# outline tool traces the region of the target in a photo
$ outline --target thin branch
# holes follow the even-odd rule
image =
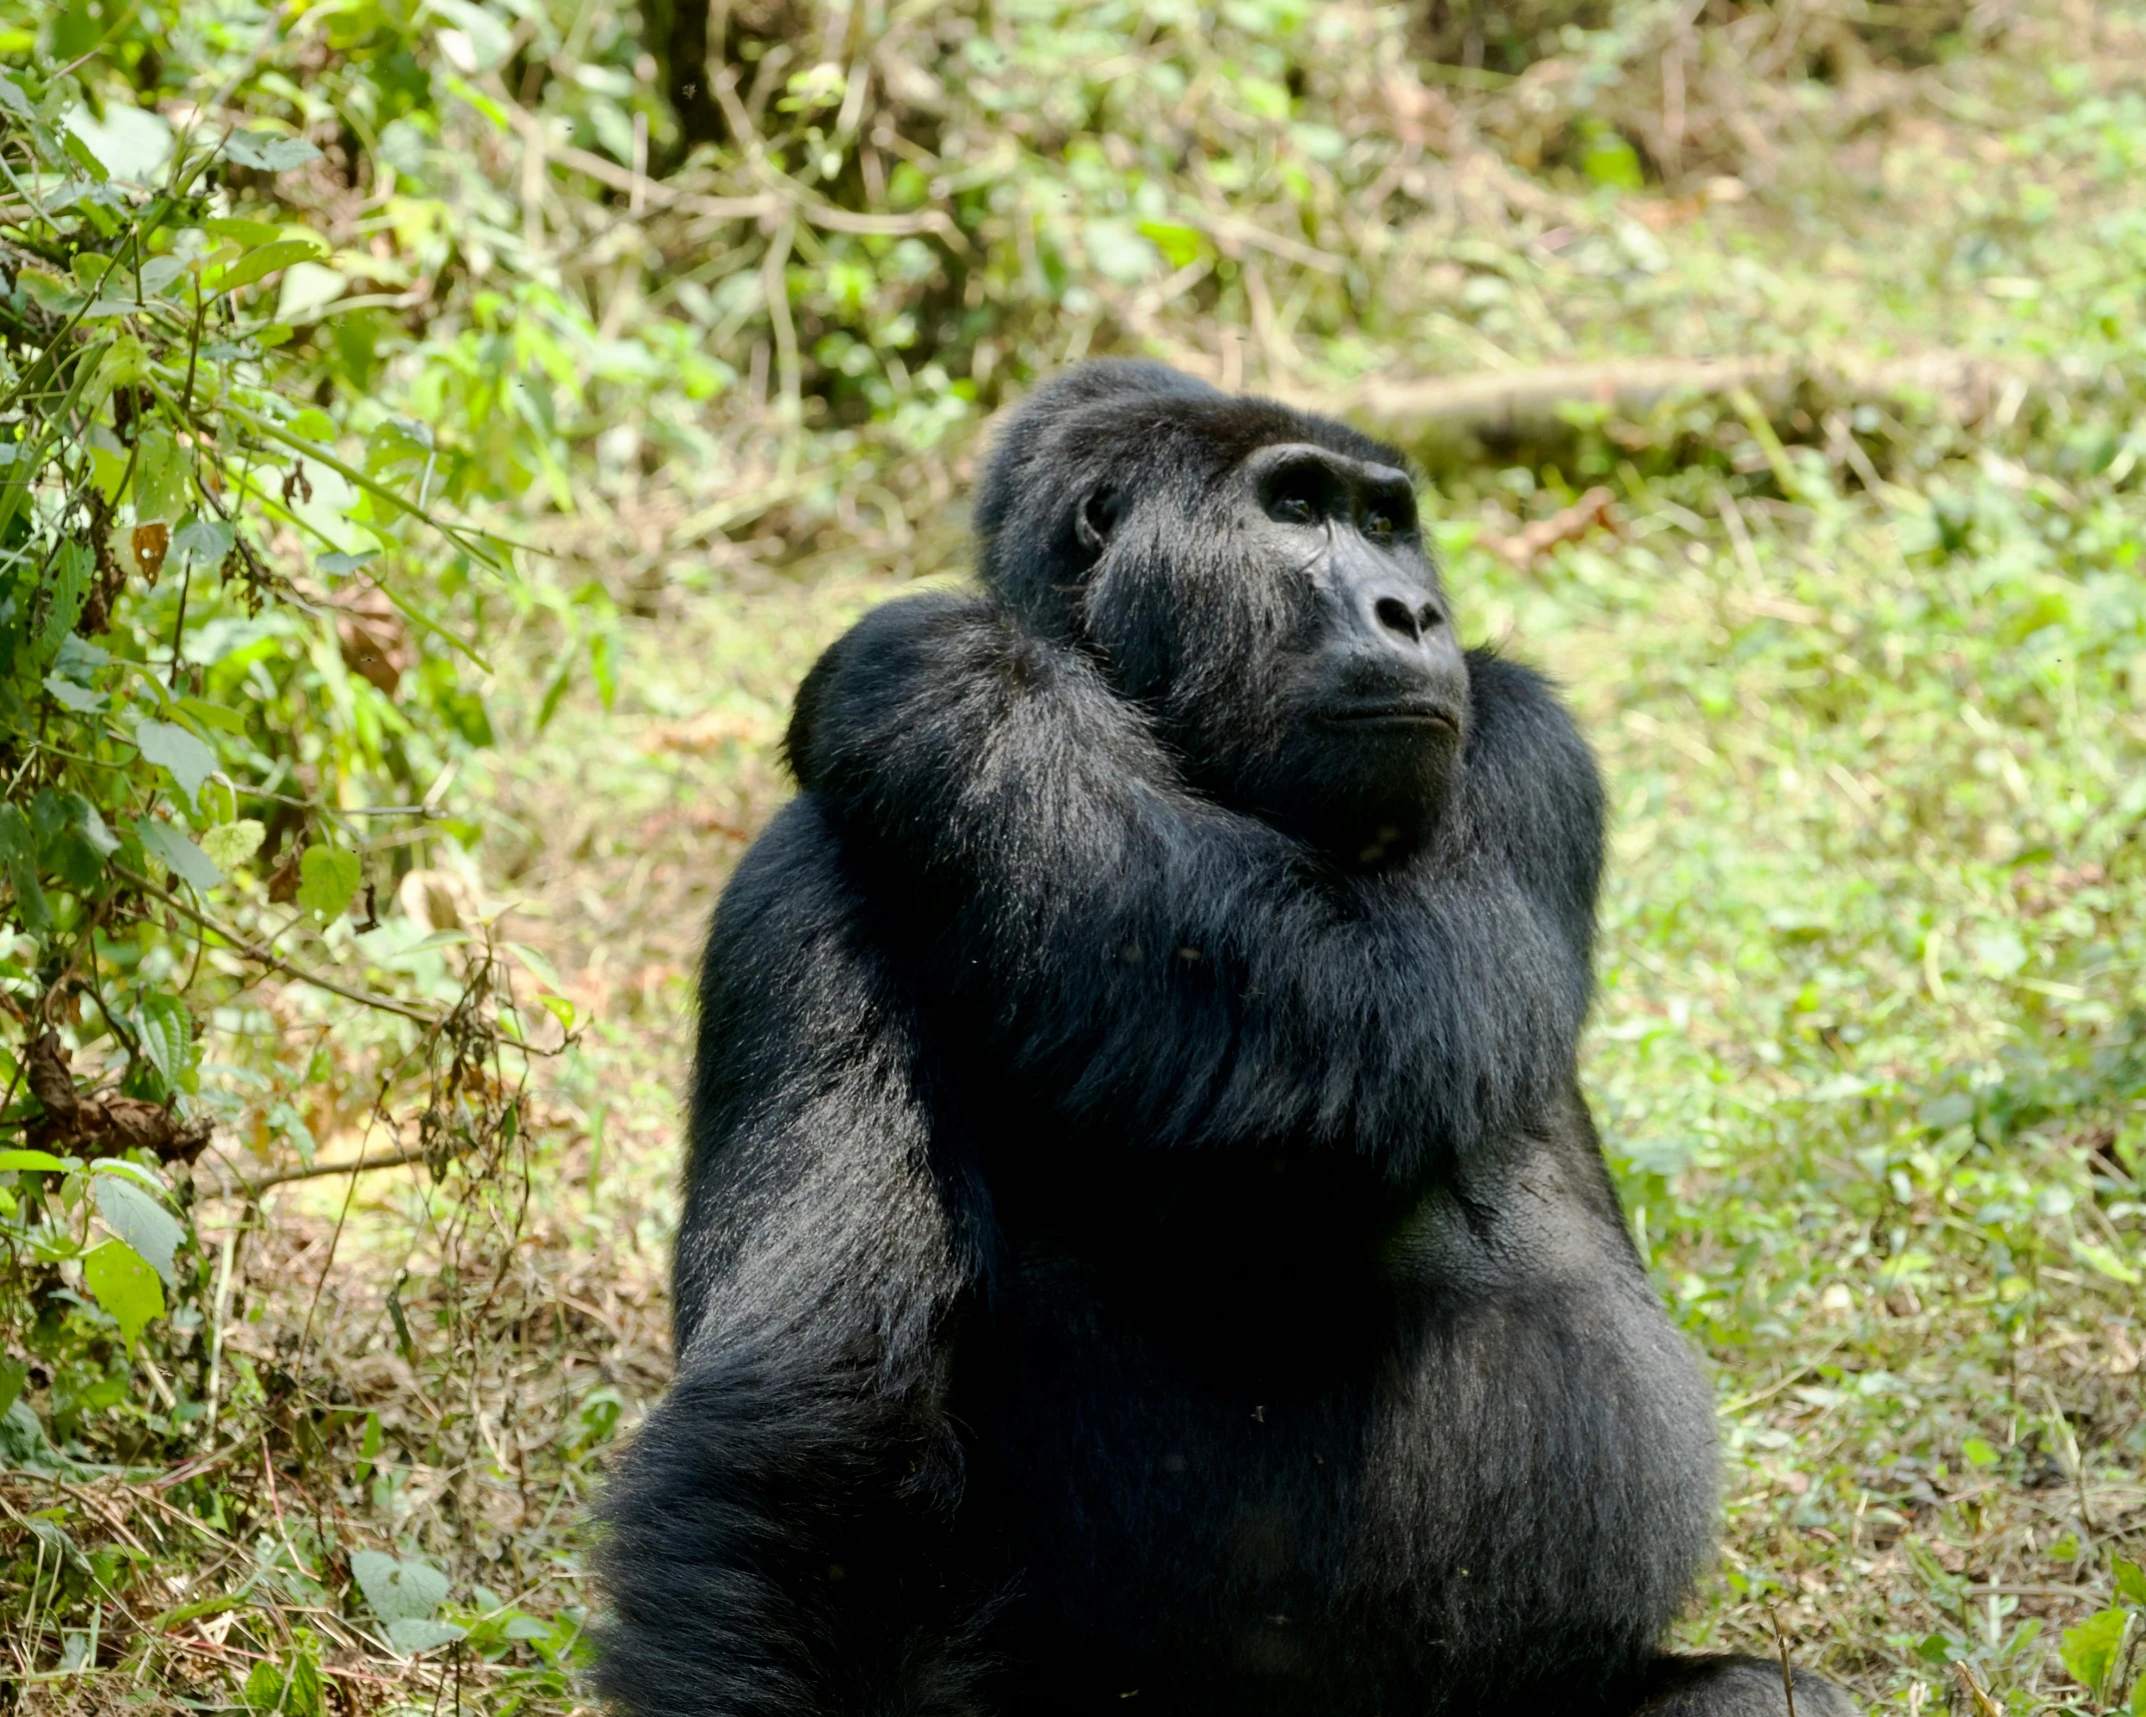
[[[220,1184],[204,1190],[202,1196],[215,1198],[254,1197],[279,1185],[305,1180],[414,1165],[425,1161],[426,1153],[423,1145],[413,1145],[391,1152],[362,1156],[348,1161],[324,1162],[278,1170],[256,1177],[242,1177],[232,1184]]]
[[[445,1017],[389,998],[357,989],[301,966],[250,939],[123,866],[112,867],[132,886],[158,899],[206,930],[222,938],[241,956],[307,985],[361,1004],[402,1017],[434,1030],[446,1024]]]

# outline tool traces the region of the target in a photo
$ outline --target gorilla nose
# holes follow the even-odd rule
[[[1443,623],[1445,616],[1437,604],[1413,595],[1409,597],[1389,593],[1375,595],[1369,606],[1378,631],[1391,641],[1414,645],[1420,643]]]

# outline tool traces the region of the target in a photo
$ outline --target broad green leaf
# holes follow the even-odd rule
[[[20,120],[31,121],[36,118],[36,110],[18,85],[4,73],[0,73],[0,106]]]
[[[220,275],[216,286],[219,291],[228,292],[258,281],[268,275],[287,268],[296,263],[315,260],[322,254],[320,246],[312,240],[288,239],[274,242],[249,251]]]
[[[2116,1670],[2130,1614],[2118,1606],[2098,1612],[2079,1624],[2063,1631],[2061,1654],[2066,1670],[2100,1700]]]
[[[351,1571],[372,1610],[384,1623],[428,1619],[448,1593],[447,1575],[416,1559],[400,1559],[378,1551],[361,1550],[350,1553]]]
[[[2130,1286],[2137,1286],[2143,1281],[2140,1269],[2107,1245],[2081,1236],[2074,1236],[2070,1244],[2075,1257],[2109,1279]]]
[[[145,818],[132,821],[129,825],[146,851],[159,860],[178,878],[200,891],[216,887],[224,880],[222,872],[190,838],[174,825]]]
[[[202,740],[183,727],[153,720],[143,720],[136,727],[136,741],[144,759],[169,771],[191,807],[201,786],[219,766],[215,754]]]
[[[211,570],[221,565],[234,546],[235,534],[230,524],[216,518],[197,518],[175,531],[170,552],[197,570]]]
[[[15,916],[22,927],[34,935],[46,935],[54,927],[49,907],[39,882],[35,837],[20,807],[0,804],[0,868],[4,868],[15,897]]]
[[[245,718],[240,712],[201,698],[188,696],[177,700],[179,709],[202,726],[233,733],[243,733],[245,729]]]
[[[64,707],[77,714],[89,714],[97,712],[105,706],[106,700],[102,694],[63,678],[56,673],[46,675],[44,683],[46,690]]]
[[[142,1327],[165,1311],[163,1291],[157,1272],[121,1240],[107,1240],[83,1256],[82,1264],[85,1286],[117,1324],[131,1353]]]
[[[131,493],[137,523],[174,522],[188,510],[191,458],[168,430],[154,429],[142,432],[137,443],[135,472]]]
[[[63,1158],[42,1150],[18,1148],[0,1151],[0,1172],[27,1171],[63,1173],[80,1166],[79,1160]]]
[[[41,867],[81,890],[93,888],[102,877],[105,859],[118,847],[93,806],[80,794],[41,788],[31,806],[30,817]]]
[[[135,1017],[143,1054],[157,1072],[168,1091],[180,1091],[193,1066],[194,1021],[182,1001],[170,994],[160,993],[145,996]]]
[[[71,541],[63,545],[55,560],[48,604],[38,632],[37,653],[41,661],[54,658],[80,618],[94,575],[94,556],[84,543]]]
[[[120,1239],[166,1283],[176,1285],[174,1254],[185,1234],[180,1224],[158,1202],[133,1181],[109,1173],[93,1176],[92,1191],[100,1215]]]
[[[1194,227],[1162,221],[1144,221],[1139,224],[1137,231],[1159,248],[1173,269],[1184,267],[1211,249],[1205,233]]]
[[[99,184],[105,184],[110,176],[108,170],[82,138],[71,130],[61,134],[61,144],[66,154],[89,174],[93,181]]]
[[[300,906],[318,915],[323,922],[333,920],[346,910],[354,897],[361,878],[361,865],[358,856],[323,842],[309,847],[302,858],[297,900]]]
[[[2138,1564],[2121,1557],[2112,1558],[2112,1575],[2117,1594],[2125,1601],[2146,1608],[2146,1571]]]
[[[217,236],[233,239],[248,247],[254,247],[273,242],[282,235],[284,229],[273,223],[240,217],[211,217],[201,223],[205,230]]]
[[[412,1655],[465,1638],[467,1629],[457,1624],[416,1617],[405,1617],[388,1622],[386,1630],[390,1641],[399,1650]]]
[[[88,1165],[92,1174],[117,1175],[138,1183],[159,1199],[169,1202],[171,1195],[169,1186],[148,1168],[121,1157],[98,1157]]]
[[[284,1665],[265,1660],[255,1662],[245,1678],[244,1695],[246,1706],[259,1717],[324,1717],[325,1703],[317,1664],[311,1651],[299,1648]]]
[[[318,158],[320,151],[304,139],[267,132],[240,129],[225,141],[223,152],[230,160],[252,169],[272,173],[286,172]]]
[[[244,818],[208,829],[200,836],[200,846],[206,857],[221,871],[227,874],[253,856],[260,848],[265,838],[265,827],[259,820]]]
[[[286,269],[279,291],[276,312],[277,321],[296,324],[314,320],[317,312],[344,294],[349,284],[336,269],[314,261],[299,261]]]

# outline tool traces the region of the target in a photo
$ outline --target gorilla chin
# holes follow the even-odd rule
[[[1345,426],[1144,364],[1098,364],[1060,376],[1009,418],[977,494],[980,588],[889,603],[829,648],[800,689],[786,750],[800,789],[741,861],[719,903],[705,958],[673,1297],[678,1379],[621,1462],[606,1498],[599,1686],[628,1717],[1504,1717],[1851,1717],[1833,1684],[1756,1658],[1675,1656],[1662,1645],[1714,1549],[1714,1394],[1633,1249],[1579,1080],[1603,853],[1604,791],[1586,741],[1546,680],[1492,650],[1462,650],[1401,455]]]

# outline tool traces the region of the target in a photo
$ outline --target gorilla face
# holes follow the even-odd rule
[[[1340,856],[1371,867],[1402,855],[1425,839],[1450,793],[1461,752],[1467,709],[1467,672],[1443,592],[1423,548],[1411,484],[1403,470],[1313,444],[1264,446],[1239,465],[1230,484],[1252,575],[1280,576],[1300,587],[1300,623],[1277,653],[1281,718],[1261,752],[1246,759],[1232,796]]]
[[[1383,866],[1423,844],[1448,801],[1464,754],[1469,679],[1436,572],[1423,548],[1411,487],[1397,453],[1339,423],[1263,399],[1232,397],[1157,364],[1112,361],[1084,366],[1033,395],[1006,426],[977,493],[982,579],[1024,626],[1095,653],[1120,693],[1149,711],[1191,785],[1221,803],[1266,818],[1346,865]]]
[[[1344,449],[1302,438],[1264,442],[1210,474],[1193,504],[1178,484],[1142,489],[1137,473],[1118,473],[1120,486],[1083,497],[1074,528],[1097,558],[1088,583],[1084,631],[1101,649],[1123,691],[1153,709],[1194,787],[1303,838],[1344,864],[1374,868],[1401,859],[1427,839],[1449,797],[1461,758],[1468,700],[1468,675],[1442,588],[1423,548],[1410,479],[1369,444]]]

